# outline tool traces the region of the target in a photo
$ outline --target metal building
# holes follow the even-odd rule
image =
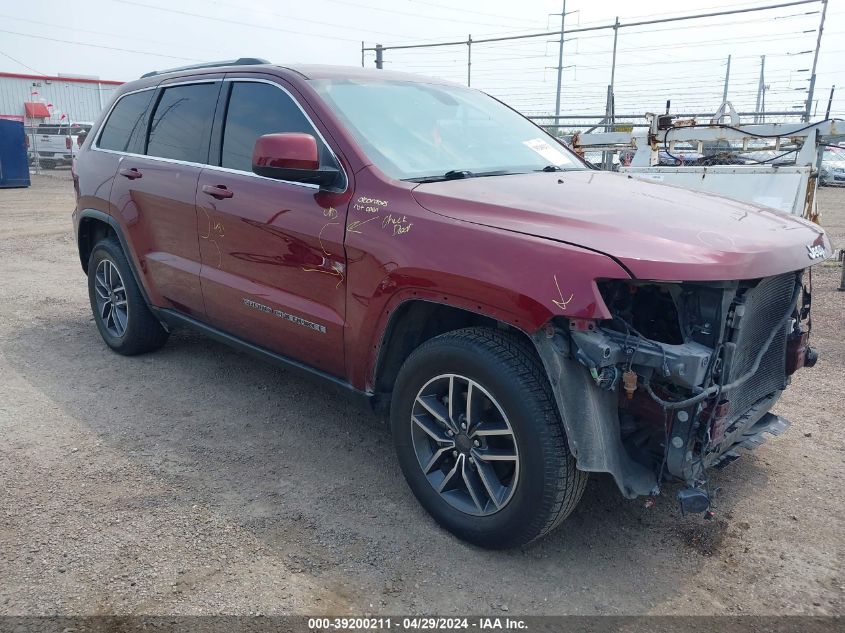
[[[109,100],[112,92],[123,82],[103,80],[97,78],[66,76],[47,76],[0,72],[0,118],[21,121],[28,127],[35,126],[41,123],[60,123],[93,122]]]

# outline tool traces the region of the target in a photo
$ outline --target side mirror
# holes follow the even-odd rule
[[[256,140],[252,158],[252,169],[254,173],[268,178],[313,184],[325,187],[337,184],[341,172],[332,167],[320,167],[319,152],[316,140],[313,135],[301,133],[276,133],[261,136]]]

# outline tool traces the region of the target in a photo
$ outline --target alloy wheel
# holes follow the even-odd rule
[[[122,338],[126,331],[129,316],[126,293],[126,289],[119,271],[113,262],[108,259],[103,259],[97,266],[94,285],[98,316],[106,329],[113,337]]]
[[[457,374],[444,374],[432,378],[419,391],[414,401],[411,417],[411,431],[413,446],[419,465],[431,486],[449,505],[462,512],[476,516],[488,516],[500,511],[506,506],[515,491],[519,476],[519,453],[513,430],[502,408],[493,396],[474,380]]]

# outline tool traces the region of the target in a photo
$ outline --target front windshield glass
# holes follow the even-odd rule
[[[828,161],[845,161],[845,150],[829,148],[824,151],[824,155],[823,160]]]
[[[482,92],[461,87],[401,81],[316,80],[311,83],[345,124],[368,157],[386,174],[397,179],[416,180],[493,175],[548,170],[586,169],[581,161],[549,135],[509,108]]]

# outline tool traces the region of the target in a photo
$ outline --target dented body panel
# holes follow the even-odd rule
[[[393,186],[374,169],[357,173],[358,192],[350,204],[346,243],[348,262],[348,289],[346,339],[349,375],[354,385],[372,389],[375,369],[375,355],[392,312],[406,300],[423,300],[443,303],[488,316],[526,332],[535,332],[556,315],[600,320],[609,317],[595,283],[596,278],[628,279],[628,273],[608,256],[593,251],[531,235],[513,233],[443,216],[423,208],[417,203],[411,187]]]

